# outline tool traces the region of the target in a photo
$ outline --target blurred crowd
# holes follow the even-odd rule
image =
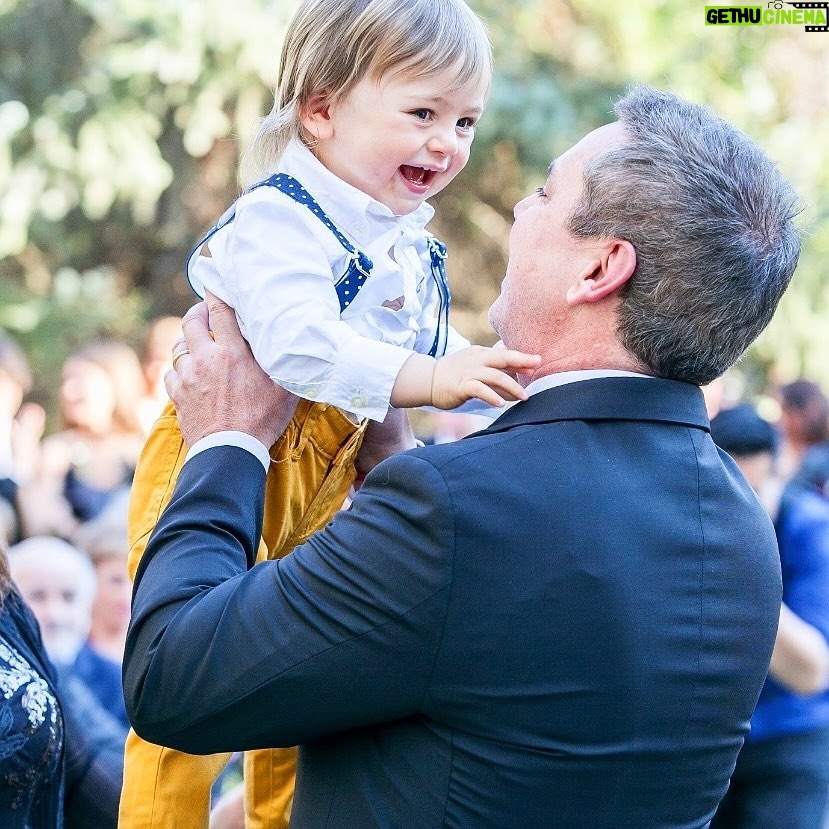
[[[27,399],[33,383],[27,357],[12,337],[0,331],[0,536],[10,588],[35,616],[40,636],[29,651],[0,625],[0,686],[9,700],[9,677],[25,663],[30,676],[41,674],[68,719],[62,736],[51,722],[52,743],[61,737],[67,761],[78,751],[81,774],[54,783],[67,826],[115,827],[123,766],[123,745],[128,727],[121,688],[121,663],[130,610],[131,585],[127,570],[127,518],[131,478],[148,429],[166,401],[163,379],[175,340],[180,336],[180,318],[163,316],[150,325],[141,351],[113,339],[90,342],[71,353],[62,366],[57,427],[46,433],[47,413]],[[765,799],[782,797],[786,809],[810,810],[821,827],[829,788],[829,398],[817,383],[802,378],[769,390],[763,399],[776,405],[776,416],[769,419],[766,409],[741,400],[728,400],[719,382],[705,390],[715,440],[751,484],[777,527],[784,581],[784,604],[770,672],[728,795],[712,827],[749,826],[747,811],[771,807]],[[427,442],[454,441],[486,426],[487,420],[473,415],[416,412],[411,419],[418,437]],[[15,759],[0,732],[0,772]],[[17,826],[5,817],[8,806],[0,796],[0,826]],[[38,646],[43,648],[49,664],[37,669]],[[15,606],[0,604],[0,622]],[[31,785],[34,801],[46,795]],[[82,740],[69,725],[81,723]],[[28,739],[36,731],[30,721]]]
[[[0,823],[3,827],[60,825],[58,815],[62,810],[66,827],[116,827],[123,770],[123,753],[128,724],[121,686],[121,664],[130,611],[131,585],[127,569],[127,511],[132,474],[149,428],[166,399],[163,381],[173,341],[180,336],[180,317],[161,317],[150,326],[140,354],[125,342],[107,338],[85,344],[68,355],[61,368],[56,429],[46,433],[47,412],[26,399],[34,384],[27,357],[13,338],[0,331],[0,538],[4,579],[0,579],[0,684],[8,709],[0,711],[0,772],[5,781],[19,781],[8,787],[9,799],[0,798]],[[3,726],[21,712],[25,716],[15,742],[4,741]],[[14,598],[19,595],[33,614],[38,629],[31,635],[25,615],[15,615]],[[41,713],[53,695],[57,701],[49,722]],[[32,689],[37,686],[43,694],[36,703]],[[53,763],[41,762],[51,754],[58,759]]]

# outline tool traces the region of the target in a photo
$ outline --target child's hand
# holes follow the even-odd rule
[[[503,406],[505,401],[524,400],[528,395],[512,375],[515,371],[530,370],[539,365],[541,358],[537,355],[530,355],[503,347],[491,348],[480,346],[472,346],[437,360],[432,379],[432,405],[441,409],[452,409],[473,398],[477,398],[490,405],[497,407]]]

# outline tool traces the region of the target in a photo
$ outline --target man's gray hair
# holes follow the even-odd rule
[[[617,237],[633,243],[637,254],[636,270],[622,292],[619,331],[622,344],[657,376],[699,384],[711,382],[736,361],[770,321],[797,265],[801,239],[793,220],[799,211],[797,195],[767,156],[743,133],[705,108],[646,86],[637,86],[616,104],[615,111],[628,136],[624,145],[588,160],[584,169],[584,191],[570,218],[570,230],[579,237]]]

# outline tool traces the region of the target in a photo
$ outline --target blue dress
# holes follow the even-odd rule
[[[0,612],[0,825],[5,829],[57,829],[63,825],[63,750],[64,742],[63,721],[55,685],[55,674],[46,657],[35,618],[13,587],[5,597]]]

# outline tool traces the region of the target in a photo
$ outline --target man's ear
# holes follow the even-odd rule
[[[601,300],[619,290],[630,278],[635,270],[637,261],[635,247],[627,240],[611,239],[604,245],[600,258],[591,260],[579,276],[577,281],[568,289],[566,297],[569,304],[574,305],[584,302],[593,302]]]
[[[326,92],[319,92],[312,96],[302,108],[300,115],[301,124],[307,132],[317,140],[324,140],[330,138],[333,134],[333,125],[330,112],[331,104],[330,98]]]

